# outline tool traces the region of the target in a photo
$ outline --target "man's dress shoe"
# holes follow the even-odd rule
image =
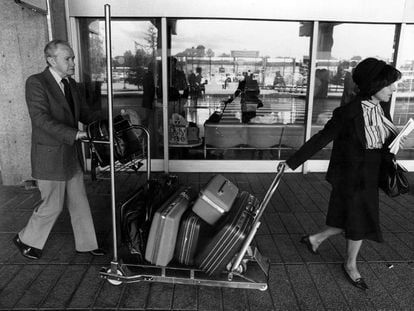
[[[21,254],[25,257],[30,259],[35,260],[39,259],[41,256],[41,250],[27,245],[22,242],[17,234],[13,239],[14,244],[17,246]]]

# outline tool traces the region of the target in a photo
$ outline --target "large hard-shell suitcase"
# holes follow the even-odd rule
[[[197,251],[201,243],[206,240],[211,230],[211,226],[204,221],[200,217],[190,210],[189,209],[183,217],[181,221],[180,227],[177,239],[174,258],[180,263],[186,265],[194,265],[194,258]]]
[[[195,213],[208,223],[213,226],[223,215],[229,211],[237,196],[239,191],[236,185],[222,175],[215,175],[201,191],[200,190],[199,196],[192,209],[194,213]]]
[[[205,248],[196,256],[196,265],[210,275],[216,274],[224,271],[227,264],[231,262],[236,253],[239,252],[244,240],[247,236],[252,228],[253,223],[260,203],[257,198],[245,191],[243,191],[237,198],[234,205],[214,237],[207,243]]]
[[[175,194],[156,211],[152,221],[145,253],[145,259],[154,265],[165,266],[170,262],[173,257],[180,221],[183,214],[187,209],[191,203],[196,197],[196,192],[190,188],[180,188],[180,190]]]

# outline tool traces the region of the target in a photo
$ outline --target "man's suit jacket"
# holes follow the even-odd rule
[[[363,112],[360,98],[355,98],[352,102],[346,105],[335,109],[332,117],[327,123],[324,128],[313,136],[291,157],[286,162],[290,168],[295,169],[324,147],[333,140],[333,146],[329,165],[326,178],[333,186],[338,185],[342,187],[357,187],[363,184],[361,171],[363,163],[366,147],[365,128],[363,116]],[[396,137],[392,134],[387,140],[382,149],[383,157],[392,157],[392,155],[388,150],[388,144]],[[388,109],[384,109],[384,114],[390,121],[391,119]]]
[[[36,74],[29,77],[26,82],[26,100],[32,124],[32,137],[31,156],[32,176],[37,179],[62,181],[70,179],[74,174],[79,162],[82,161],[80,142],[75,140],[78,129],[78,121],[87,124],[99,118],[99,114],[91,112],[87,107],[81,96],[74,79],[69,78],[69,82],[74,102],[74,115],[61,89],[47,67],[42,73]]]

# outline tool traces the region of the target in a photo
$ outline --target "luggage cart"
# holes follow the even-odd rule
[[[201,270],[193,267],[183,266],[159,266],[148,264],[129,264],[118,262],[116,255],[108,268],[102,268],[100,272],[101,277],[108,280],[112,285],[119,285],[123,283],[141,282],[139,281],[179,284],[237,288],[267,290],[267,286],[270,266],[268,259],[261,255],[259,251],[256,247],[250,245],[261,223],[261,217],[268,204],[279,184],[282,176],[284,172],[285,164],[280,163],[277,169],[277,173],[264,198],[261,202],[250,231],[243,243],[239,251],[232,262],[228,264],[227,269],[217,276],[209,276]],[[116,240],[114,240],[114,246],[116,246]],[[116,227],[112,229],[116,232]],[[251,262],[254,266],[249,265]]]
[[[268,281],[270,265],[269,260],[261,255],[259,251],[256,247],[252,247],[251,243],[261,223],[260,220],[263,213],[279,184],[285,168],[285,163],[279,163],[275,177],[259,207],[250,231],[233,261],[227,265],[227,271],[223,271],[219,276],[209,276],[199,269],[185,266],[168,266],[164,267],[152,265],[130,264],[124,263],[118,259],[117,220],[115,189],[115,174],[114,147],[112,105],[112,91],[111,36],[110,4],[104,5],[105,11],[106,50],[107,60],[108,101],[109,111],[109,141],[110,149],[111,198],[112,218],[113,244],[113,258],[109,267],[103,267],[100,272],[100,276],[113,285],[118,285],[125,283],[140,282],[140,281],[221,287],[266,290],[268,286]],[[148,181],[150,176],[150,156],[149,143],[150,139],[148,130],[143,129],[147,135],[147,162],[147,167]],[[254,262],[258,265],[253,265],[247,269],[247,263]]]

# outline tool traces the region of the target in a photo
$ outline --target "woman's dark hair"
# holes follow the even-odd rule
[[[391,65],[387,64],[383,61],[373,58],[367,58],[359,63],[356,67],[354,71],[352,76],[354,81],[357,85],[359,90],[359,95],[364,99],[368,99],[379,91],[383,88],[395,82],[400,79],[402,75],[400,71]]]

